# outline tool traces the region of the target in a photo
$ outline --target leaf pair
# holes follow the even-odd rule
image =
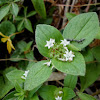
[[[28,30],[33,33],[32,24],[30,20],[28,18],[36,14],[36,11],[32,11],[27,14],[27,8],[28,7],[24,8],[24,16],[17,16],[15,19],[18,21],[20,21],[17,27],[18,31],[21,31],[24,27]]]
[[[55,87],[57,86],[47,85],[49,86],[43,86],[38,90],[40,91],[38,91],[40,96],[45,100],[55,100],[56,95],[57,91],[59,94],[59,90],[60,88]],[[65,87],[63,88],[61,88],[62,90],[62,99],[60,100],[71,100],[74,96],[75,98],[75,93],[74,92],[71,88]]]
[[[6,4],[0,8],[0,21],[7,15],[11,8],[11,13],[15,16],[19,15],[18,14],[19,8],[17,4],[14,2],[18,2],[20,0],[15,0],[12,2],[6,1],[4,2],[9,4]]]

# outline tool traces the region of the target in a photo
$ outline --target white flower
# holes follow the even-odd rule
[[[74,58],[75,56],[72,51],[68,52],[69,51],[65,51],[66,54],[63,55],[66,57],[66,61],[69,61],[67,60],[72,61],[73,60],[73,56]]]
[[[65,39],[60,41],[63,41],[59,44],[63,44],[63,46],[69,45],[70,43],[70,41],[68,41]]]
[[[47,44],[44,46],[49,48],[47,49],[49,49],[54,46],[55,40],[55,39],[50,38],[50,41],[46,41]]]
[[[59,94],[62,94],[64,92],[60,91],[59,90]]]
[[[45,66],[45,64],[49,67],[51,63],[51,59],[50,62],[48,62],[44,63]]]
[[[60,96],[54,98],[57,100],[62,100],[62,97],[58,97]]]
[[[26,72],[22,75],[24,76],[21,76],[22,79],[26,79],[27,76],[29,72],[29,69],[28,71],[24,71]]]
[[[58,60],[65,61],[67,60],[64,58],[58,58]]]

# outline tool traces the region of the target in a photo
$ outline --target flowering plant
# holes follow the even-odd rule
[[[99,26],[98,18],[96,13],[92,12],[90,13],[81,14],[71,19],[71,20],[67,25],[64,30],[62,35],[59,30],[52,26],[44,24],[41,24],[37,25],[35,34],[36,44],[39,51],[41,55],[45,56],[45,60],[39,61],[35,63],[36,62],[29,63],[26,69],[26,71],[19,70],[15,68],[7,69],[6,77],[10,84],[11,81],[11,89],[15,87],[15,91],[14,91],[10,94],[4,98],[4,100],[13,94],[13,96],[16,96],[18,100],[39,100],[38,95],[43,99],[41,100],[70,100],[73,98],[75,99],[73,100],[77,100],[77,96],[83,100],[95,100],[94,98],[86,94],[82,93],[93,81],[88,81],[90,80],[90,76],[92,71],[95,73],[94,69],[96,65],[92,66],[90,70],[89,71],[87,66],[88,74],[86,71],[86,63],[87,59],[81,53],[81,52],[85,47],[89,45],[96,36],[98,32]],[[62,72],[62,73],[67,76],[64,78],[64,84],[62,84],[62,87],[57,87],[53,85],[45,85],[47,86],[42,85],[50,76],[54,71]],[[81,92],[74,92],[77,82],[77,78],[79,75],[81,82]],[[29,49],[32,44],[32,43],[33,42],[29,43],[28,49],[26,45],[23,46],[26,48],[21,47],[21,53],[25,52],[25,51],[29,50]],[[94,77],[94,81],[100,74],[100,73],[96,73],[98,74]],[[98,65],[96,70],[100,71],[100,69]],[[22,42],[20,43],[23,44],[27,44],[23,42]],[[15,98],[16,97],[12,98],[15,99]],[[90,60],[89,58],[88,61]]]

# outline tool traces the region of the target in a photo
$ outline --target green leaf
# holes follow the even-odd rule
[[[65,28],[64,32],[63,33],[63,37],[66,39],[73,39],[78,40],[85,39],[83,42],[83,43],[72,42],[72,44],[79,48],[80,49],[81,49],[87,46],[95,37],[98,32],[99,27],[99,23],[97,14],[94,12],[89,12],[91,13],[87,13],[81,14],[77,16],[76,16],[70,20],[70,21]]]
[[[27,44],[24,51],[26,51],[30,49],[33,42],[34,41],[31,41],[28,43]]]
[[[64,86],[67,87],[74,89],[76,87],[77,81],[77,76],[69,75],[67,74],[64,80]]]
[[[20,50],[21,53],[27,50],[25,50],[27,43],[26,42],[22,40],[23,41],[18,42],[18,44],[17,45]]]
[[[11,35],[11,34],[15,33],[16,29],[14,24],[11,23],[13,22],[7,21],[3,21],[0,25],[0,32],[7,36]]]
[[[32,60],[34,59],[34,56],[33,51],[31,51],[27,53],[26,52],[25,56],[27,59]]]
[[[14,2],[17,2],[21,0],[19,0],[14,0]]]
[[[84,55],[85,62],[90,62],[94,60],[93,54],[91,49],[87,49],[83,52],[82,53],[83,57]]]
[[[84,76],[80,77],[81,85],[81,91],[83,91],[96,81],[100,74],[100,63],[97,67],[96,64],[92,63],[93,64],[87,64],[86,71],[86,75],[83,77]]]
[[[7,1],[7,0],[0,0],[0,6],[8,2]]]
[[[77,15],[73,13],[66,13],[66,16],[69,21]]]
[[[17,98],[13,95],[17,92],[15,91],[13,91],[11,92],[5,96],[2,100],[15,100]]]
[[[96,36],[95,38],[98,39],[100,39],[100,28],[99,26],[99,31]]]
[[[37,95],[36,93],[30,100],[39,100],[38,96]]]
[[[81,100],[97,100],[95,98],[89,95],[84,93],[79,92],[77,93]]]
[[[17,81],[16,80],[15,87],[16,91],[18,92],[22,92],[23,90]]]
[[[52,72],[51,68],[43,64],[48,61],[41,61],[35,64],[33,64],[33,65],[30,69],[27,77],[25,81],[24,88],[26,90],[31,90],[35,88],[40,85],[48,79]]]
[[[0,78],[0,99],[4,97],[12,88],[14,88],[13,84],[8,80],[7,80],[6,76],[5,78],[1,77]]]
[[[96,46],[98,47],[94,47],[92,50],[93,55],[96,59],[96,60],[100,62],[100,46]]]
[[[38,91],[40,96],[45,100],[55,100],[54,92],[57,88],[57,87],[52,85],[48,85],[46,86],[42,86]]]
[[[25,18],[21,16],[17,16],[16,18],[15,16],[15,20],[19,21],[24,19]]]
[[[38,23],[43,24],[51,25],[50,24],[52,23],[53,19],[52,17],[47,17],[49,18],[43,19],[43,18],[38,21]]]
[[[22,59],[20,58],[25,58],[25,55],[23,53],[22,55],[19,49],[16,49],[13,53],[10,58],[11,60],[9,61],[15,61],[13,62],[20,61]]]
[[[23,71],[19,70],[14,70],[6,74],[7,77],[9,81],[11,81],[15,86],[16,82],[16,80],[19,84],[25,81],[20,77],[25,73]]]
[[[44,0],[31,0],[33,4],[35,9],[37,12],[38,14],[39,12],[39,15],[43,17],[45,20],[46,16],[46,9],[44,4]]]
[[[25,7],[24,10],[24,15],[26,18],[27,12],[28,7]]]
[[[9,4],[5,5],[4,6],[0,8],[0,21],[6,16],[10,9],[11,4],[10,6],[10,4],[8,5]]]
[[[24,95],[20,96],[19,96],[17,100],[23,100],[24,99]]]
[[[10,71],[15,69],[17,68],[11,67],[7,68],[5,71],[4,69],[3,76],[0,76],[0,99],[4,97],[10,90],[14,88],[14,85],[7,79],[6,74]]]
[[[28,13],[27,16],[28,17],[30,17],[36,14],[36,11],[32,11]]]
[[[19,31],[21,31],[23,29],[24,25],[24,20],[23,20],[18,24],[17,29]]]
[[[33,98],[33,96],[38,90],[41,86],[41,85],[37,87],[30,91],[28,95],[27,100],[29,100],[32,96]]]
[[[76,96],[73,90],[69,88],[65,87],[63,89],[63,96],[62,100],[70,100],[74,97]]]
[[[77,51],[82,51],[80,49],[76,47],[72,44],[69,44],[67,47],[72,50]]]
[[[58,42],[63,39],[62,35],[61,35],[60,31],[59,31],[55,28],[53,26],[42,24],[38,25],[37,24],[36,31],[36,36],[35,34],[36,38],[35,36],[36,40],[36,43],[39,51],[43,56],[50,57],[49,51],[47,47],[45,47],[46,43],[46,41],[49,41],[51,39],[49,38],[55,39],[55,42]]]
[[[75,57],[74,57],[73,61],[69,62],[70,61],[65,62],[54,59],[52,59],[52,62],[55,68],[60,71],[71,75],[79,75],[84,76],[85,74],[85,62],[83,56],[82,57],[81,53],[77,52],[73,52],[75,53]]]
[[[25,19],[24,24],[25,28],[31,32],[33,33],[32,24],[30,20],[29,19]]]
[[[19,11],[19,8],[17,4],[16,3],[12,3],[11,11],[14,16],[17,16]]]

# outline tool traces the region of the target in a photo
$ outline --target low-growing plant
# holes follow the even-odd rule
[[[0,44],[4,43],[4,46],[6,42],[7,44],[7,48],[9,59],[12,64],[10,64],[10,68],[6,63],[6,67],[4,70],[0,70],[0,99],[5,100],[81,100],[97,100],[94,97],[86,93],[84,93],[85,90],[97,80],[100,75],[100,56],[99,52],[100,50],[100,46],[89,48],[90,43],[95,39],[100,39],[100,30],[98,17],[96,13],[94,12],[85,13],[77,15],[75,14],[67,13],[66,15],[69,21],[69,23],[65,26],[64,30],[59,31],[58,29],[53,26],[44,24],[40,24],[36,25],[35,35],[35,39],[36,45],[34,45],[34,40],[29,41],[31,40],[24,38],[24,39],[17,42],[15,41],[16,35],[20,37],[20,33],[23,33],[25,28],[32,33],[33,33],[33,29],[31,21],[29,18],[38,13],[43,19],[41,20],[47,20],[48,17],[46,13],[46,9],[43,0],[32,0],[33,5],[36,11],[32,11],[28,13],[27,12],[28,7],[21,6],[24,8],[23,14],[18,14],[20,10],[20,0],[1,0],[0,2],[0,6],[2,6],[0,9],[0,21],[3,20],[0,24],[0,36],[1,40]],[[61,73],[64,77],[64,78],[61,82],[59,81],[60,85],[56,84],[49,84],[48,80],[53,74],[54,73]],[[34,52],[36,47],[37,48],[40,54],[44,57],[41,61],[37,61],[34,56]],[[77,88],[78,83],[80,83],[80,88]],[[16,42],[16,45],[13,43]],[[12,53],[12,49],[14,50]],[[16,68],[15,66],[16,63]]]
[[[3,82],[3,77],[0,78],[2,89],[5,91],[1,91],[0,95],[1,99],[5,94],[7,94],[2,100],[7,100],[11,99],[11,100],[15,99],[20,100],[39,100],[38,94],[44,100],[69,100],[73,98],[74,100],[78,100],[78,98],[82,99],[83,100],[96,100],[96,99],[89,95],[82,92],[96,80],[100,74],[99,72],[100,70],[100,65],[99,63],[95,64],[86,64],[86,63],[94,60],[93,54],[99,61],[98,55],[97,55],[99,47],[88,50],[87,54],[83,53],[83,49],[91,43],[96,36],[99,31],[99,23],[98,18],[96,13],[92,12],[90,13],[86,13],[73,17],[65,28],[63,32],[63,34],[61,34],[59,30],[52,26],[44,24],[41,24],[37,25],[35,38],[36,38],[36,44],[39,51],[45,58],[46,56],[46,60],[35,62],[37,63],[29,63],[27,67],[26,66],[26,71],[19,70],[15,68],[11,67],[3,71],[4,81],[5,79],[5,84],[1,83]],[[64,80],[64,84],[63,87],[57,87],[53,85],[43,85],[43,83],[47,81],[47,80],[54,71],[56,71],[56,70],[64,73],[66,76]],[[16,57],[22,55],[23,55],[23,59],[26,55],[26,59],[27,57],[25,52],[29,50],[29,49],[32,44],[32,42],[26,43],[24,41],[20,41],[17,46],[17,48],[19,48],[18,52],[16,55]],[[81,89],[76,92],[74,91],[76,86],[78,77],[80,78],[81,84]],[[8,94],[7,95],[8,92],[8,91],[12,89],[14,88],[16,89]],[[14,55],[15,56],[16,50],[15,52],[12,56],[12,59]]]

